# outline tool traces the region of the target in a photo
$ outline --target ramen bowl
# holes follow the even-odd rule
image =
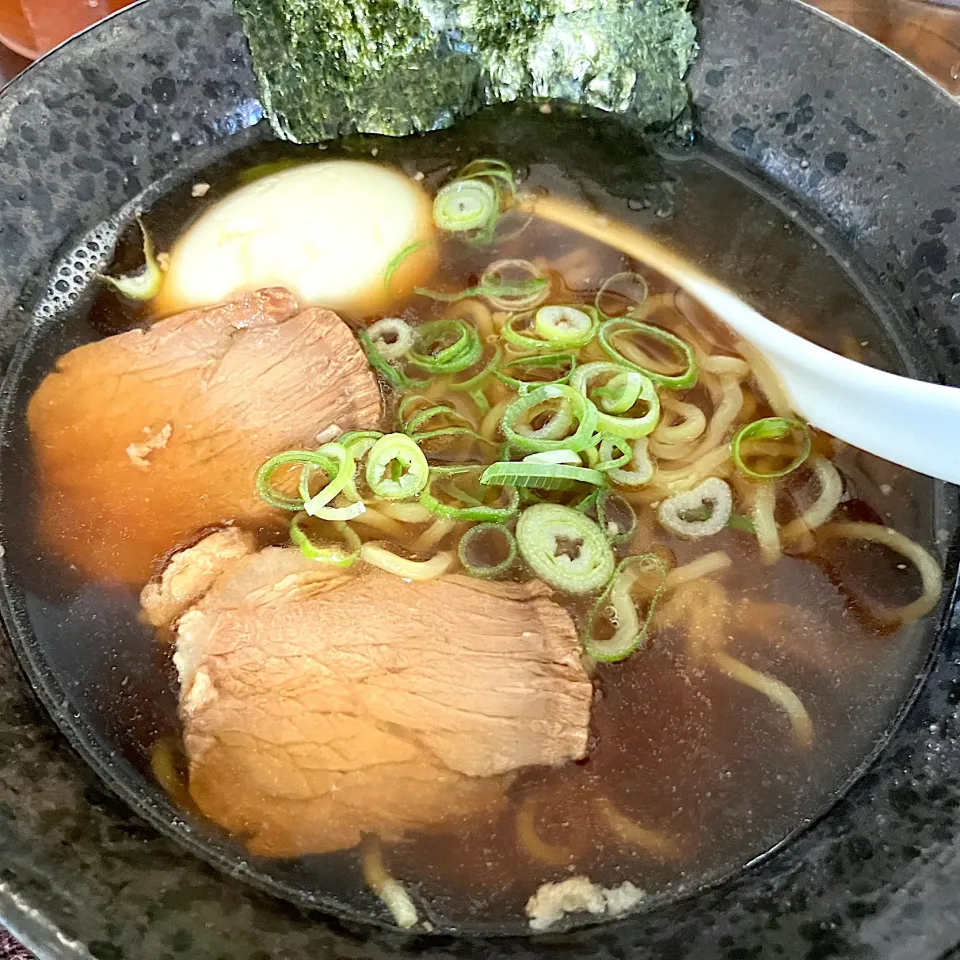
[[[79,606],[46,611],[64,638],[63,661],[53,665],[34,628],[38,602],[7,553],[0,568],[5,628],[0,718],[0,920],[44,958],[294,958],[543,956],[573,952],[582,957],[810,957],[941,958],[960,941],[960,672],[955,655],[958,627],[954,610],[958,525],[955,488],[932,485],[926,509],[945,557],[947,589],[939,616],[928,625],[929,658],[910,679],[896,721],[835,803],[737,875],[645,906],[636,916],[582,930],[529,939],[491,928],[485,936],[408,937],[362,924],[363,906],[311,895],[295,865],[273,872],[204,834],[111,746],[111,730],[90,722],[86,706],[92,694],[122,696],[123,659],[111,663],[115,678],[89,670],[96,632],[77,620]],[[960,356],[960,108],[903,60],[801,4],[774,0],[706,1],[697,10],[701,52],[691,73],[693,131],[704,149],[832,252],[879,306],[892,367],[917,377],[957,384]],[[0,192],[0,348],[8,369],[4,396],[6,442],[0,454],[0,522],[5,545],[17,542],[17,449],[8,431],[40,300],[71,297],[70,276],[51,277],[50,270],[93,226],[186,183],[228,154],[270,139],[241,28],[227,1],[146,0],[84,33],[30,68],[0,95],[0,142],[6,173]],[[777,281],[777,257],[724,258],[717,246],[718,269],[730,284],[762,286]]]

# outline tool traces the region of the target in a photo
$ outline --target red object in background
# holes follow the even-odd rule
[[[127,5],[133,0],[0,0],[0,41],[19,54],[30,59],[35,59],[76,33],[95,23],[109,14]]]
[[[813,4],[893,49],[941,84],[953,95],[960,96],[960,0],[807,0]]]

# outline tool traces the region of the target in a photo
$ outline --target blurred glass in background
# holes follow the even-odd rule
[[[73,35],[126,5],[133,0],[0,0],[0,39],[9,48],[24,57],[34,59]]]
[[[953,96],[960,96],[960,0],[942,0],[938,2],[924,2],[920,0],[808,0],[814,5],[870,36],[899,53],[944,86]]]

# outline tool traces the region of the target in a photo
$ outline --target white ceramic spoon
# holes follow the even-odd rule
[[[814,426],[846,442],[885,459],[936,478],[960,484],[960,388],[919,381],[881,371],[826,350],[768,320],[710,277],[654,240],[632,228],[558,197],[528,199],[524,204],[539,217],[576,230],[606,244],[655,269],[690,294],[758,350],[774,369],[795,413]]]

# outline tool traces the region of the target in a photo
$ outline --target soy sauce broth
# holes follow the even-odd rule
[[[525,930],[524,904],[541,883],[580,873],[607,887],[630,879],[656,900],[691,890],[746,865],[825,808],[874,750],[920,676],[933,639],[930,620],[889,634],[861,614],[867,596],[895,605],[917,595],[917,576],[874,548],[838,548],[818,561],[786,555],[773,569],[759,564],[755,540],[729,529],[705,542],[686,542],[658,529],[654,539],[672,550],[679,564],[708,551],[725,550],[734,562],[722,579],[736,610],[758,602],[736,622],[729,651],[791,686],[804,702],[817,730],[811,751],[795,749],[783,716],[764,698],[709,668],[690,665],[678,630],[658,632],[652,649],[596,670],[589,756],[554,770],[526,769],[514,780],[505,810],[463,824],[458,834],[414,836],[385,850],[389,870],[412,890],[440,928]],[[500,156],[521,173],[523,189],[559,193],[659,235],[736,289],[772,318],[823,345],[886,369],[912,371],[911,344],[896,339],[897,327],[802,218],[757,191],[698,147],[657,152],[615,121],[500,107],[445,132],[411,139],[354,138],[332,145],[320,156],[370,158],[399,166],[433,188],[475,156]],[[166,649],[137,621],[137,592],[108,583],[87,582],[35,549],[31,535],[6,545],[11,566],[27,593],[30,618],[44,661],[70,692],[71,704],[106,750],[119,752],[147,781],[156,784],[150,761],[158,742],[168,745],[168,770],[184,765],[177,753],[176,678]],[[20,422],[12,452],[26,466],[3,496],[7,525],[35,513],[28,441],[21,414],[32,391],[63,353],[81,343],[149,321],[148,316],[97,286],[75,311],[41,327],[16,393]],[[548,224],[537,222],[494,250],[447,245],[435,285],[469,286],[493,259],[512,256],[550,260],[575,300],[621,269],[641,269],[615,251]],[[844,515],[891,525],[932,550],[943,537],[933,482],[849,447],[834,458],[848,485]],[[203,208],[226,194],[257,164],[318,159],[318,151],[270,142],[237,153],[167,194],[145,218],[159,248],[164,250]],[[281,882],[294,899],[326,898],[377,912],[357,869],[355,851],[292,863],[252,862],[264,883]],[[605,802],[664,842],[628,843],[606,824],[598,806]],[[128,230],[117,249],[115,272],[137,265],[138,236]],[[545,845],[538,860],[518,837],[518,817]],[[415,299],[404,315],[419,320],[440,314],[433,305]],[[194,181],[212,186],[201,200],[190,195]],[[654,292],[671,288],[647,271]],[[261,542],[276,542],[277,531],[263,529]],[[250,860],[236,837],[236,859]]]

